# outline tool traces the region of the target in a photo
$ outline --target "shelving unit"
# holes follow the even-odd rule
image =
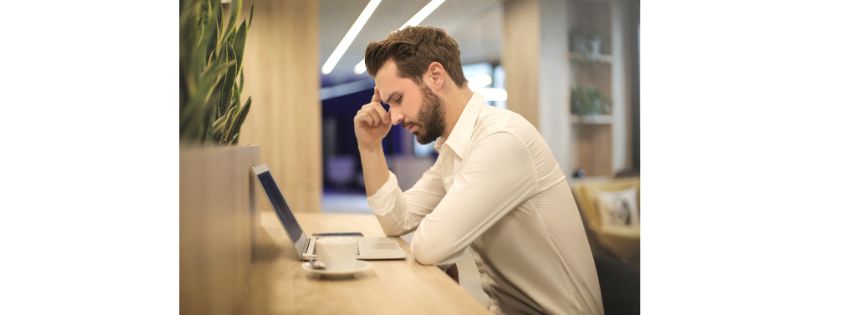
[[[597,125],[606,124],[612,124],[612,115],[588,115],[584,116],[580,115],[571,115],[570,123],[575,124]]]
[[[629,167],[631,162],[629,134],[630,94],[630,77],[627,68],[631,66],[629,57],[631,52],[627,52],[626,38],[629,4],[622,0],[570,0],[568,22],[569,52],[566,56],[568,62],[569,84],[566,88],[570,91],[573,86],[594,87],[603,95],[611,101],[611,113],[583,116],[572,113],[569,120],[571,125],[570,149],[571,155],[570,173],[582,168],[587,176],[612,176],[616,172]],[[599,39],[599,50],[592,53],[585,49],[581,53],[574,38],[577,34],[592,35]]]
[[[612,55],[608,54],[590,55],[580,53],[572,52],[568,54],[569,61],[578,62],[587,62],[606,63],[611,64],[613,59]]]

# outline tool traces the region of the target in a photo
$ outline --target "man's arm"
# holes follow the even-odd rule
[[[412,240],[411,245],[413,255],[417,261],[423,264],[437,264],[461,251],[511,211],[532,196],[537,191],[536,176],[532,161],[522,140],[517,135],[507,132],[498,132],[487,136],[475,144],[461,169],[455,175],[454,183],[433,211],[421,220]]]
[[[386,234],[390,236],[401,235],[417,227],[420,221],[424,216],[432,211],[445,193],[440,175],[433,168],[426,171],[418,182],[410,189],[402,194],[394,175],[389,172],[381,143],[392,125],[389,115],[380,104],[380,94],[376,88],[371,102],[363,106],[354,118],[355,130],[363,169],[365,186],[369,204],[376,215]]]
[[[389,175],[389,171],[382,147],[380,144],[373,147],[358,147],[360,154],[364,177],[365,188],[367,196],[373,196],[378,190],[388,179]]]
[[[376,87],[370,103],[363,105],[354,118],[355,133],[357,138],[360,155],[363,168],[365,185],[367,196],[371,196],[387,181],[389,172],[383,150],[381,141],[388,133],[392,125],[389,115],[380,104],[380,95]]]
[[[374,212],[386,235],[391,236],[401,235],[409,232],[417,227],[422,219],[436,207],[445,194],[442,178],[433,166],[424,173],[414,186],[403,193],[400,189],[396,179],[392,172],[388,172],[388,179],[375,193],[367,198],[370,207]]]

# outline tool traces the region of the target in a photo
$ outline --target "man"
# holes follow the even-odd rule
[[[518,114],[486,105],[482,97],[469,89],[460,65],[460,52],[456,42],[441,29],[430,27],[409,27],[390,34],[386,39],[368,44],[365,58],[367,69],[376,84],[372,101],[361,108],[354,118],[356,135],[362,162],[368,201],[386,234],[392,236],[401,235],[416,229],[411,244],[414,259],[423,264],[441,264],[454,261],[470,246],[481,275],[483,289],[490,297],[490,309],[496,313],[519,314],[603,314],[598,278],[583,225],[569,187],[545,140],[530,123]],[[400,123],[423,144],[434,142],[440,157],[411,189],[402,192],[398,186],[395,175],[389,172],[381,144],[391,127]],[[389,114],[380,104],[389,104]]]

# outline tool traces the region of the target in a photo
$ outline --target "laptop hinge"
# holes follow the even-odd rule
[[[303,254],[303,256],[306,256],[313,253],[312,249],[315,243],[315,239],[317,239],[312,237],[308,239],[307,246],[305,246]]]

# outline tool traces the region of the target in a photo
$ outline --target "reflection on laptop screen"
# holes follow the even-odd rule
[[[259,180],[271,202],[278,216],[290,237],[293,243],[297,242],[303,233],[292,212],[278,188],[269,170],[257,175]]]

